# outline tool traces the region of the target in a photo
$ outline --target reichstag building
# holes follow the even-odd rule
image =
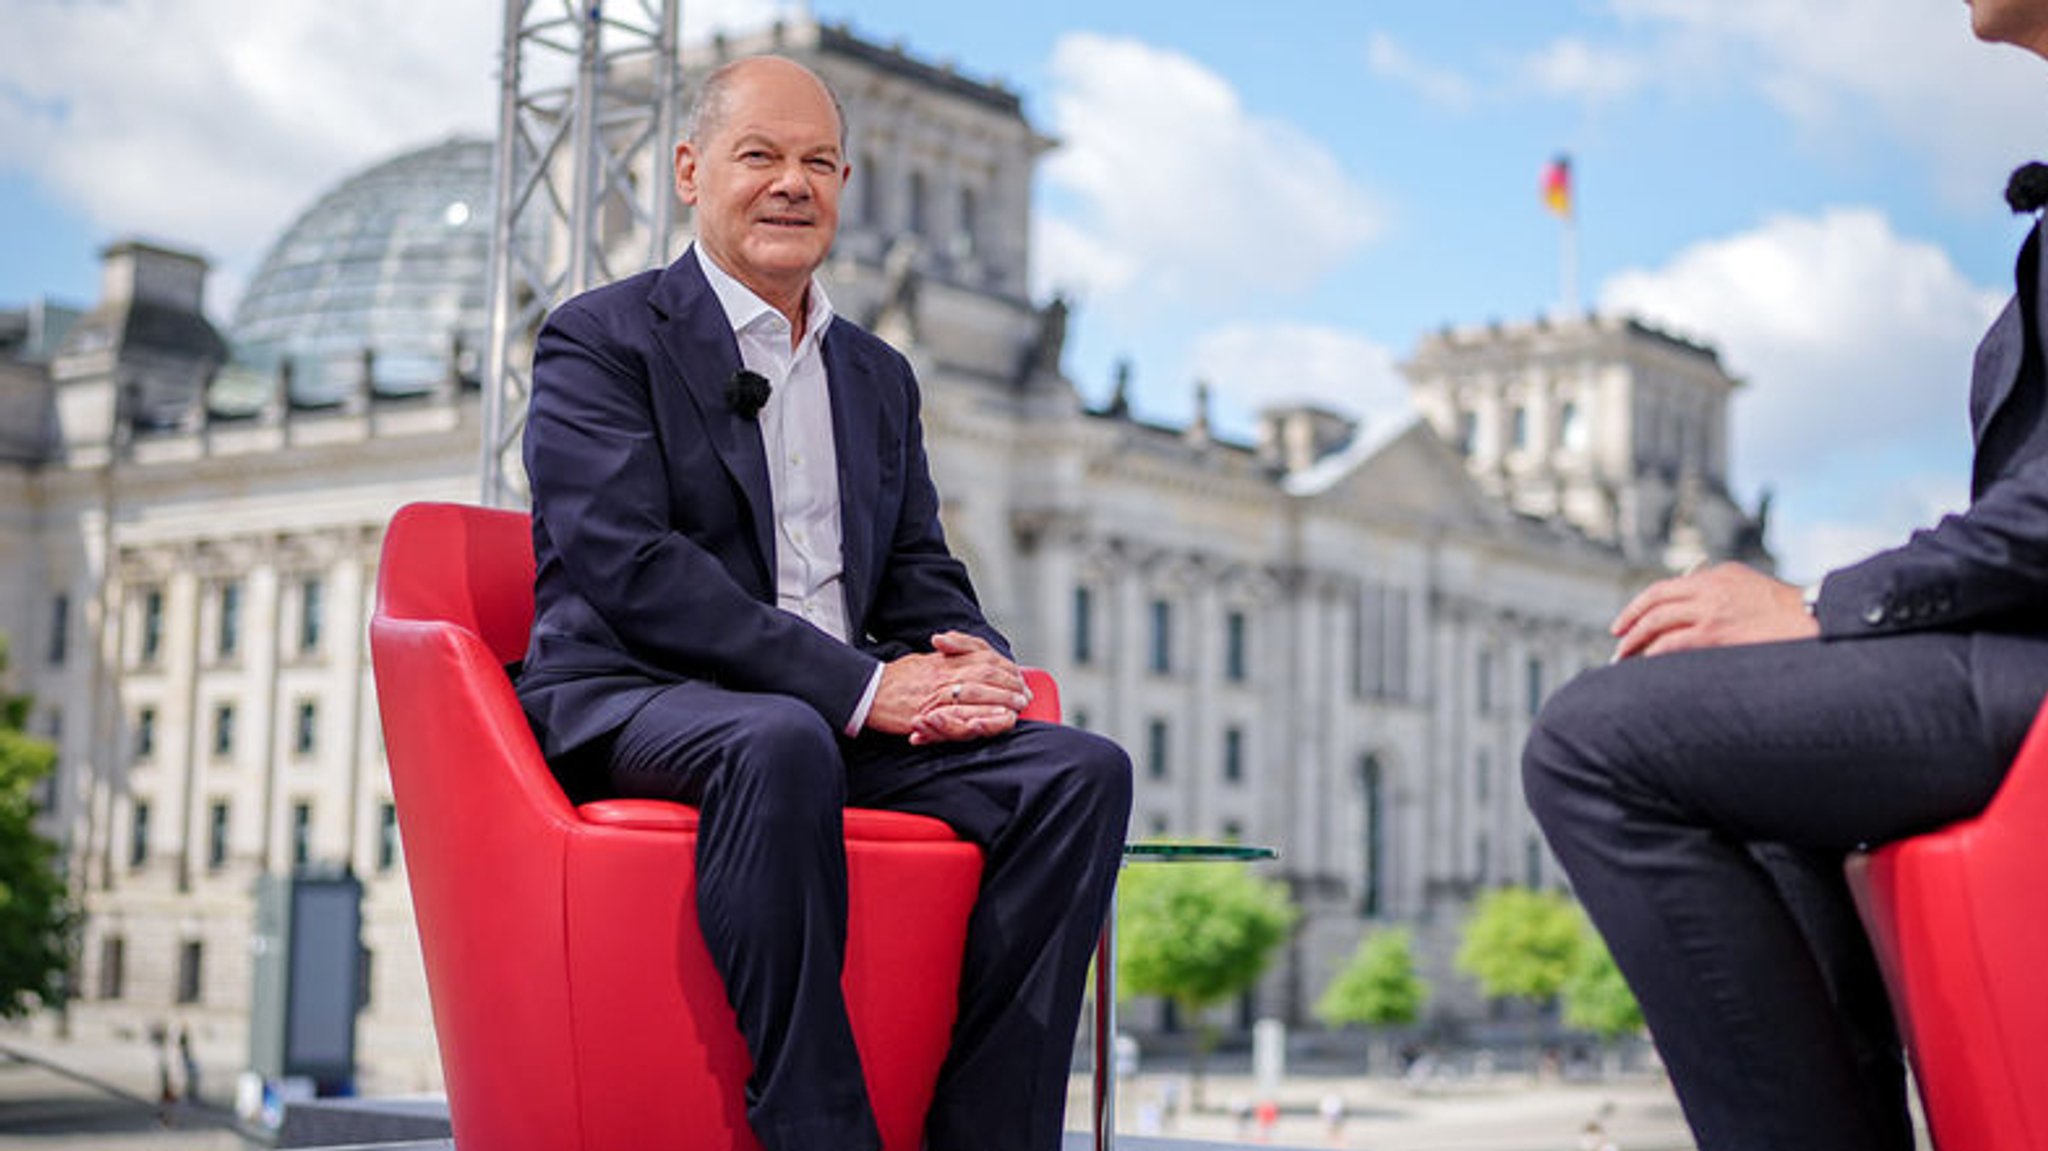
[[[1032,165],[1047,145],[1012,93],[828,26],[798,21],[719,50],[780,48],[829,77],[848,104],[855,177],[826,279],[836,306],[894,341],[921,373],[929,445],[949,536],[1020,655],[1059,676],[1071,721],[1119,738],[1138,766],[1132,834],[1230,838],[1275,845],[1304,924],[1241,1012],[1310,1026],[1310,1006],[1365,929],[1389,922],[1416,927],[1445,1012],[1477,1009],[1447,965],[1465,909],[1488,886],[1563,883],[1520,799],[1517,756],[1531,716],[1549,689],[1608,654],[1607,620],[1640,584],[1705,557],[1767,561],[1761,521],[1729,498],[1728,405],[1736,384],[1711,350],[1612,314],[1446,329],[1421,336],[1406,363],[1414,414],[1372,427],[1312,406],[1264,412],[1255,443],[1216,437],[1202,412],[1178,428],[1133,418],[1124,379],[1091,408],[1061,367],[1066,305],[1028,294]],[[44,804],[88,911],[68,1024],[81,1035],[140,1036],[155,1024],[190,1028],[205,1051],[239,1051],[248,1037],[254,891],[260,876],[348,872],[363,881],[366,960],[358,1050],[365,1092],[433,1090],[439,1079],[364,639],[382,527],[401,503],[477,499],[492,144],[453,138],[386,160],[329,190],[276,239],[224,332],[204,318],[205,262],[169,248],[122,241],[106,249],[100,299],[84,310],[39,302],[0,312],[0,630],[13,639],[13,687],[35,695],[34,723],[62,752]]]

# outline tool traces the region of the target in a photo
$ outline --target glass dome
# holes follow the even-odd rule
[[[294,407],[337,404],[358,388],[366,372],[375,395],[398,396],[424,393],[454,373],[473,381],[486,335],[493,158],[489,140],[455,138],[385,161],[341,183],[300,216],[270,249],[241,299],[230,327],[235,363],[216,384],[215,409],[257,406],[279,373],[286,373]]]

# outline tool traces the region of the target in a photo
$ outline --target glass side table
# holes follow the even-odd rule
[[[1115,983],[1116,955],[1116,899],[1113,892],[1108,915],[1098,942],[1094,991],[1095,1005],[1094,1027],[1093,1122],[1095,1151],[1113,1151],[1115,1144],[1115,1100],[1117,1075],[1114,1047],[1117,1032]],[[1270,847],[1238,844],[1186,842],[1146,842],[1125,845],[1124,863],[1252,862],[1278,858],[1278,851]]]

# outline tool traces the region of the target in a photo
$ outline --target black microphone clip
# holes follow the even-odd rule
[[[772,389],[768,380],[762,374],[743,368],[736,372],[726,384],[725,397],[728,406],[733,412],[746,419],[754,420],[771,395]]]

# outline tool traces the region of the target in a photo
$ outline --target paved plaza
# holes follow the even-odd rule
[[[1618,1151],[1690,1151],[1692,1145],[1667,1086],[1655,1076],[1636,1074],[1608,1081],[1563,1081],[1517,1073],[1447,1077],[1413,1084],[1319,1069],[1286,1078],[1270,1126],[1233,1113],[1257,1094],[1243,1061],[1224,1059],[1204,1078],[1203,1107],[1197,1110],[1186,1068],[1147,1069],[1122,1086],[1119,1127],[1133,1151],[1158,1138],[1281,1148],[1341,1148],[1377,1151],[1580,1151],[1588,1120],[1598,1120]],[[226,1065],[207,1068],[202,1104],[159,1104],[160,1070],[148,1046],[117,1047],[74,1043],[0,1029],[0,1147],[50,1151],[241,1151],[266,1145],[237,1133],[227,1107],[234,1075]],[[1069,1126],[1084,1129],[1090,1109],[1087,1076],[1074,1077]],[[1330,1095],[1344,1103],[1344,1120],[1334,1132],[1319,1110]]]

